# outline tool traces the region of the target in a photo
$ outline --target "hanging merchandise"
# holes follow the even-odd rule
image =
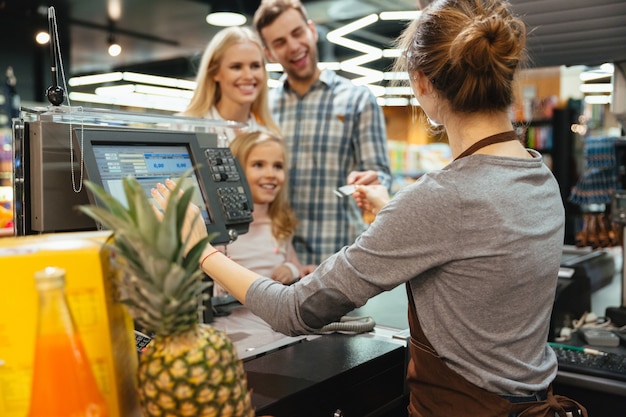
[[[587,137],[585,141],[584,151],[585,165],[585,170],[571,191],[569,201],[580,206],[584,214],[582,227],[575,237],[575,244],[579,247],[589,246],[594,249],[599,247],[616,246],[621,243],[621,230],[611,223],[607,212],[613,195],[617,187],[617,170],[615,150],[616,137]]]
[[[107,407],[97,384],[70,311],[65,292],[65,271],[60,268],[49,267],[35,273],[36,286],[39,296],[39,305],[31,399],[28,417],[108,417]]]

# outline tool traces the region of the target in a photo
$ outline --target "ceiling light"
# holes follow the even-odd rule
[[[415,20],[421,15],[421,11],[388,11],[386,12],[380,12],[379,16],[381,20]]]
[[[110,56],[115,57],[119,56],[122,50],[121,46],[117,43],[113,41],[109,46],[108,48],[108,52]]]
[[[122,10],[122,1],[120,0],[107,0],[107,13],[110,19],[117,21],[121,18]]]
[[[589,95],[584,97],[584,99],[585,103],[590,104],[610,104],[612,101],[612,96],[610,95]]]
[[[44,31],[41,31],[36,34],[35,39],[38,44],[43,45],[48,43],[50,39],[50,37],[49,33]]]
[[[594,84],[580,84],[580,91],[583,93],[612,93],[613,89],[613,85],[610,83],[598,83]]]
[[[213,12],[208,14],[206,18],[207,23],[216,26],[222,26],[226,27],[231,26],[240,26],[246,23],[247,20],[245,16],[241,14],[233,12]]]
[[[108,52],[110,56],[115,57],[119,56],[122,51],[122,49],[121,45],[117,42],[115,37],[113,34],[114,27],[113,26],[113,22],[111,19],[109,22],[110,33],[108,39],[109,48],[108,46]]]
[[[614,73],[614,66],[611,64],[602,64],[601,66],[589,69],[580,73],[580,80],[584,82],[589,81],[612,77]]]
[[[379,97],[378,99],[377,97],[377,103],[381,106],[405,106],[409,105],[410,101],[409,99],[405,98],[400,98],[396,97],[386,98]]]
[[[89,75],[73,77],[68,80],[68,84],[71,86],[80,86],[121,81],[123,78],[123,74],[120,72],[112,72],[114,73],[109,73]]]
[[[246,18],[243,14],[239,12],[240,8],[239,1],[227,0],[220,0],[216,1],[214,0],[209,3],[211,4],[210,13],[205,17],[208,24],[216,26],[240,26],[246,23]]]
[[[189,100],[180,98],[149,96],[144,94],[134,94],[119,96],[105,96],[87,93],[72,92],[68,95],[72,101],[111,105],[114,106],[120,106],[141,108],[163,110],[165,111],[180,112],[184,110],[188,104]]]

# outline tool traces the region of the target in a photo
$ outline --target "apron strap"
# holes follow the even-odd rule
[[[457,160],[472,154],[480,149],[493,144],[516,140],[520,141],[518,137],[514,131],[507,131],[490,136],[482,139],[478,141],[472,145],[454,159]]]

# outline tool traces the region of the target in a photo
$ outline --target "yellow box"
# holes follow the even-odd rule
[[[66,290],[69,304],[88,357],[101,390],[108,404],[110,417],[127,417],[140,415],[136,390],[137,353],[134,344],[133,323],[125,307],[115,301],[112,282],[116,272],[109,264],[110,253],[103,245],[110,232],[81,232],[7,238],[0,239],[0,417],[23,417],[27,415],[30,397],[36,330],[38,300],[33,273],[51,265],[66,269]]]

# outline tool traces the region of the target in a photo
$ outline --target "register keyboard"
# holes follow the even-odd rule
[[[559,370],[622,381],[626,382],[626,355],[611,353],[598,354],[586,353],[579,348],[569,347],[551,346],[556,354],[558,361]]]

